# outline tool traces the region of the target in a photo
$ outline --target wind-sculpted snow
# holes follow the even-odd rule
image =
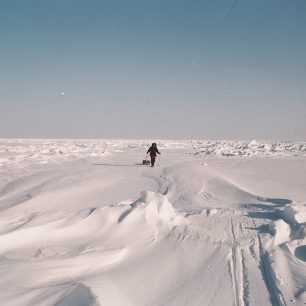
[[[0,177],[0,305],[17,306],[79,306],[120,305],[131,306],[196,306],[305,305],[306,301],[306,171],[305,144],[288,142],[272,144],[258,142],[218,141],[159,141],[160,152],[155,169],[141,164],[151,141],[145,140],[2,140],[0,146],[2,162]]]

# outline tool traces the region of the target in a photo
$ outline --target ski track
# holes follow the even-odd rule
[[[269,293],[270,299],[271,304],[277,306],[286,306],[287,304],[277,283],[275,274],[271,266],[271,263],[269,257],[269,253],[265,251],[264,250],[263,248],[261,239],[259,233],[258,236],[258,246],[260,257],[260,267],[262,274],[263,279],[265,283],[267,289]],[[255,221],[252,217],[252,221],[255,227],[257,227]]]
[[[254,235],[251,231],[246,229],[250,222],[249,218],[245,216],[245,211],[234,211],[229,213],[229,227],[231,231],[232,245],[230,252],[230,263],[229,261],[232,283],[233,281],[233,291],[235,298],[235,305],[240,306],[249,306],[249,297],[250,293],[249,290],[248,269],[245,257],[245,253],[256,243],[256,239],[254,239]]]
[[[229,255],[230,253],[229,266],[229,271],[232,282],[232,287],[234,298],[235,306],[250,306],[250,294],[248,274],[248,267],[245,258],[245,253],[248,252],[254,259],[254,264],[259,264],[261,272],[266,288],[269,293],[271,305],[286,305],[285,301],[279,289],[266,253],[263,250],[261,244],[260,235],[249,229],[245,228],[250,227],[258,228],[253,218],[246,216],[248,212],[248,209],[241,209],[239,210],[229,211],[223,210],[223,213],[228,215],[228,226],[230,229],[230,234],[227,238],[230,245]],[[160,186],[165,186],[164,182],[167,182],[167,187],[161,190],[165,190],[163,194],[165,194],[176,189],[177,188],[175,180],[173,176],[169,178],[164,173],[161,177],[161,181]],[[206,192],[204,186],[197,194],[205,201],[213,200],[216,204],[216,199],[208,192]],[[257,254],[251,250],[255,247],[259,248]],[[196,209],[193,209],[191,213],[193,214],[197,214]],[[199,208],[200,213],[203,211]]]
[[[120,291],[119,280],[107,278],[108,273],[114,269],[119,276],[118,267],[126,261],[131,261],[130,254],[138,254],[133,249],[153,250],[157,246],[163,249],[169,242],[178,248],[177,252],[182,252],[184,245],[190,243],[196,247],[212,247],[211,255],[201,263],[208,266],[193,274],[188,271],[187,258],[182,262],[176,263],[186,279],[194,275],[200,280],[214,272],[213,277],[220,279],[214,292],[206,292],[204,287],[203,301],[182,302],[178,305],[205,305],[209,299],[211,305],[221,305],[218,290],[229,285],[232,291],[231,298],[234,306],[268,305],[277,306],[287,306],[288,299],[283,293],[270,259],[270,253],[263,248],[262,234],[257,230],[271,221],[263,218],[254,218],[251,213],[257,211],[255,206],[243,203],[237,208],[231,208],[223,205],[229,193],[248,199],[263,203],[266,199],[245,192],[228,181],[219,178],[215,180],[214,174],[205,167],[195,169],[189,176],[194,176],[190,183],[184,176],[185,168],[199,163],[183,161],[177,169],[173,166],[150,169],[136,168],[132,174],[154,181],[157,186],[156,191],[176,207],[179,218],[171,225],[176,216],[162,221],[152,214],[152,209],[144,212],[144,217],[140,218],[144,205],[129,200],[124,203],[81,211],[66,216],[60,211],[58,220],[49,219],[49,223],[43,224],[44,217],[47,221],[49,216],[33,212],[14,218],[10,215],[10,209],[26,205],[45,190],[53,190],[63,180],[68,177],[67,173],[57,171],[46,177],[34,177],[33,185],[23,185],[27,178],[15,179],[7,183],[0,192],[0,212],[5,211],[10,218],[6,228],[0,224],[0,241],[9,241],[7,237],[16,237],[18,233],[28,239],[27,233],[32,233],[36,223],[38,230],[49,235],[50,240],[44,236],[27,244],[23,241],[24,253],[16,256],[23,249],[13,243],[10,247],[3,247],[0,263],[25,260],[25,266],[19,263],[16,270],[26,274],[30,268],[35,276],[39,276],[41,270],[46,270],[40,285],[37,277],[26,294],[24,275],[16,289],[17,296],[24,294],[24,301],[17,300],[19,305],[38,305],[42,303],[49,305],[69,305],[79,300],[79,305],[104,305],[104,301],[108,298],[120,305],[120,299],[127,305],[155,305],[157,297],[145,300],[140,296],[131,297],[125,292],[124,285]],[[139,230],[128,246],[121,245],[118,236],[128,237],[129,230],[134,235],[130,227],[135,223]],[[160,298],[159,305],[176,305],[168,301],[177,298],[159,288]],[[228,187],[226,196],[215,193],[215,189],[209,189],[213,183]],[[221,258],[224,252],[224,260],[220,266],[215,266],[218,261],[214,257],[216,250]],[[169,288],[175,287],[184,288],[185,282],[177,285],[169,284]],[[9,273],[7,267],[2,265],[0,272]],[[14,282],[14,278],[8,276],[8,286]],[[79,246],[73,241],[69,241],[69,237],[80,241]],[[77,232],[79,228],[88,230],[85,234]],[[4,293],[5,301],[8,301],[10,293]],[[104,289],[99,287],[99,283],[108,284]],[[63,234],[61,238],[57,228],[62,229]],[[76,175],[82,172],[74,171],[70,176]],[[52,268],[59,274],[51,274]],[[195,291],[195,285],[191,282],[191,288]],[[304,289],[300,289],[297,295],[301,295]],[[34,299],[35,289],[39,292]],[[116,225],[108,229],[109,224]],[[74,268],[80,265],[80,271]],[[92,266],[91,259],[97,266]],[[37,251],[30,250],[31,246]],[[99,222],[104,222],[102,227]],[[96,293],[101,291],[101,296]],[[91,289],[90,283],[94,284]],[[258,296],[259,291],[263,294]],[[187,293],[186,299],[190,298]]]

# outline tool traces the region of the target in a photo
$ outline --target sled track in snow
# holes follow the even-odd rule
[[[271,305],[276,306],[287,306],[287,303],[286,303],[281,291],[278,287],[276,282],[276,278],[274,273],[272,269],[268,253],[264,251],[261,240],[259,234],[257,234],[258,238],[258,246],[260,258],[260,268],[264,282],[269,294]],[[257,227],[255,221],[252,217],[252,221],[253,223],[255,228]]]
[[[230,261],[229,263],[232,282],[233,290],[235,301],[235,306],[249,306],[249,292],[246,267],[242,248],[240,247],[239,243],[236,238],[237,232],[236,227],[242,233],[242,225],[241,221],[236,216],[235,212],[230,215],[229,219],[233,245],[230,250]]]
[[[186,216],[194,214],[198,215],[199,220],[203,220],[201,214],[206,210],[207,219],[205,219],[206,225],[215,218],[218,221],[213,221],[218,228],[216,231],[222,230],[222,222],[226,222],[228,227],[224,228],[225,234],[225,243],[229,245],[228,254],[228,271],[230,279],[232,283],[233,301],[235,306],[249,306],[253,304],[254,300],[261,290],[266,290],[265,294],[259,299],[266,304],[270,304],[273,306],[286,306],[287,304],[281,291],[269,257],[269,253],[265,251],[262,245],[261,236],[258,230],[261,226],[267,226],[269,220],[259,219],[255,221],[251,214],[253,205],[234,208],[217,208],[218,214],[216,217],[209,215],[210,208],[205,205],[210,204],[218,206],[223,204],[221,202],[215,203],[215,198],[208,189],[207,191],[205,183],[198,193],[196,198],[204,203],[205,207],[190,207],[181,211],[189,212]],[[159,192],[165,195],[170,193],[172,195],[179,191],[180,198],[184,198],[185,186],[185,182],[180,176],[176,177],[170,172],[164,171],[157,180],[159,184]],[[228,189],[236,196],[236,191],[238,195],[246,196],[240,189]],[[186,192],[192,192],[193,190],[186,189]],[[257,282],[261,283],[257,289]],[[205,231],[206,227],[201,230]],[[256,273],[255,277],[252,273]],[[249,194],[250,198],[253,195]]]
[[[230,248],[229,265],[229,271],[231,278],[235,304],[237,306],[250,306],[250,292],[248,275],[249,277],[248,265],[246,260],[245,253],[248,251],[258,265],[272,306],[288,306],[278,286],[275,274],[272,268],[269,253],[265,252],[263,248],[260,235],[254,231],[250,232],[251,224],[254,228],[258,228],[254,219],[243,215],[243,210],[237,210],[235,211],[229,212],[228,221],[230,236],[230,240],[232,244]],[[257,252],[252,251],[253,247],[257,248]]]

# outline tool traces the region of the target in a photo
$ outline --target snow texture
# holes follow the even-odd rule
[[[18,140],[2,139],[0,145],[0,305],[16,306],[121,305],[131,306],[182,305],[208,305],[212,306],[229,305],[243,306],[256,305],[306,305],[306,144],[302,142],[286,142],[190,140],[156,141],[162,155],[158,157],[155,169],[141,164],[152,140]]]

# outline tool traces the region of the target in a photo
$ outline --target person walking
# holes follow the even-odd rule
[[[151,153],[150,154],[151,162],[151,167],[154,167],[155,162],[157,154],[161,154],[158,149],[156,143],[152,143],[151,147],[148,149],[147,154]]]

